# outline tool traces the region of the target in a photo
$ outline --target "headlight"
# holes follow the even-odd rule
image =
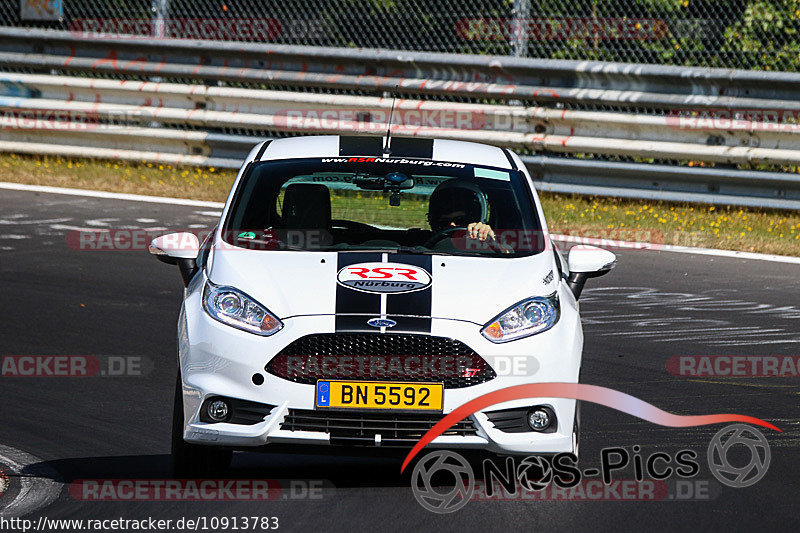
[[[533,297],[516,304],[493,319],[481,331],[482,335],[492,342],[499,343],[506,342],[533,335],[547,330],[554,326],[560,317],[560,307],[557,292],[547,297]]]
[[[207,282],[204,288],[203,299],[204,308],[209,315],[219,321],[235,328],[250,332],[258,335],[267,336],[274,334],[283,327],[281,321],[260,304],[240,291],[230,287],[220,287]]]

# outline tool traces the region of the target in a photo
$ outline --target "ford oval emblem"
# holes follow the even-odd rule
[[[397,324],[396,321],[389,319],[377,318],[373,318],[369,320],[368,319],[367,324],[373,327],[393,327]]]

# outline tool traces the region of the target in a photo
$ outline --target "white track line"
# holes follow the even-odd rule
[[[33,185],[20,184],[5,182],[0,182],[0,189],[16,190],[67,195],[99,198],[121,200],[178,205],[214,208],[223,208],[225,203],[192,200],[186,199],[129,194],[90,190]]]
[[[623,249],[633,249],[704,255],[733,258],[759,260],[795,264],[800,264],[800,257],[785,256],[728,250],[690,247],[627,241],[621,241],[603,238],[596,238],[551,234],[552,238],[557,241],[606,247],[617,247]]]
[[[638,249],[745,259],[795,264],[800,264],[800,257],[795,257],[726,250],[690,247],[626,241],[614,241],[607,239],[593,238],[551,234],[552,238],[559,241],[606,246],[616,246],[622,248]],[[186,199],[150,196],[68,188],[20,184],[5,182],[0,182],[0,189],[27,191],[121,200],[189,206],[216,208],[222,209],[225,203],[190,200]]]
[[[13,501],[4,508],[0,509],[0,517],[17,517],[29,514],[50,504],[57,499],[62,489],[62,484],[56,481],[58,474],[52,469],[44,464],[41,459],[11,447],[0,445],[0,463],[8,466],[17,477],[20,485],[19,492]]]

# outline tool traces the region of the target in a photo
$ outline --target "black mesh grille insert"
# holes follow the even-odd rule
[[[231,410],[229,419],[224,420],[229,423],[247,425],[253,425],[263,421],[265,417],[269,414],[275,406],[233,398],[229,398],[218,396],[206,398],[200,410],[200,421],[208,423],[214,423],[219,421],[211,419],[208,415],[207,410],[207,405],[218,399],[226,400]]]
[[[413,446],[432,426],[442,419],[442,414],[410,413],[398,413],[352,412],[329,410],[322,411],[289,409],[280,429],[292,431],[315,431],[329,433],[332,444],[349,445],[362,445],[375,446],[375,434],[381,434],[381,446]],[[443,433],[443,435],[472,436],[476,435],[476,429],[471,419],[464,419]]]
[[[508,409],[486,412],[487,417],[496,429],[508,433],[521,433],[534,431],[528,424],[527,419],[530,407]],[[547,429],[538,431],[542,433],[551,433],[557,431],[557,420],[555,414],[550,406],[544,407],[551,412],[551,424]]]
[[[410,382],[442,382],[446,388],[462,388],[488,381],[496,377],[495,371],[477,354],[462,342],[448,338],[408,334],[353,333],[309,335],[296,340],[278,353],[265,367],[266,372],[297,383],[315,384],[318,379],[395,380]]]

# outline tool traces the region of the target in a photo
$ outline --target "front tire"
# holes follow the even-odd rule
[[[216,476],[223,474],[230,465],[233,451],[212,446],[206,446],[187,443],[183,440],[184,422],[184,415],[181,378],[179,373],[176,384],[173,411],[171,453],[173,476],[177,478],[196,478]]]
[[[581,421],[580,423],[580,401],[576,399],[576,405],[574,421],[573,430],[573,452],[576,457],[576,464],[579,460],[580,430]]]

